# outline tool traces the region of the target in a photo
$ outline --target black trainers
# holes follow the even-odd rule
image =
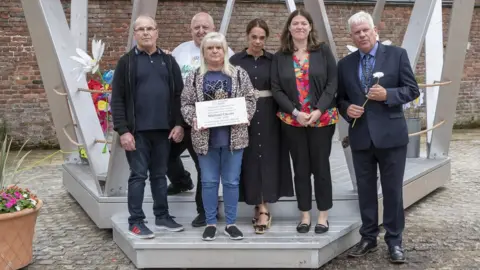
[[[129,227],[129,234],[134,236],[140,239],[151,239],[155,237],[154,233],[146,226],[144,222],[137,222],[139,223],[130,224]]]
[[[236,225],[229,225],[231,226],[226,226],[225,229],[224,233],[231,239],[234,240],[239,240],[243,239],[243,234],[238,228]]]
[[[205,213],[201,213],[199,214],[198,214],[192,222],[192,224],[191,222],[192,227],[202,227],[207,225],[206,222],[206,218]]]
[[[167,195],[175,195],[179,194],[183,192],[189,191],[193,189],[195,187],[192,181],[190,180],[188,184],[174,185],[170,183],[167,188]]]
[[[177,223],[172,217],[173,216],[168,216],[168,217],[160,219],[158,217],[155,221],[155,224],[157,229],[164,229],[172,232],[176,232],[183,231],[184,229],[184,227],[180,224]]]
[[[213,241],[216,237],[216,227],[214,226],[207,226],[204,231],[203,236],[202,234],[202,239],[206,241]]]

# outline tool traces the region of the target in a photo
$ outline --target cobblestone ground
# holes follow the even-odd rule
[[[386,261],[386,245],[380,240],[380,250],[362,259],[349,259],[343,254],[320,269],[326,270],[343,269],[480,269],[480,185],[480,130],[456,132],[451,144],[452,170],[452,181],[445,186],[426,197],[407,210],[404,241],[409,263],[395,268]],[[98,229],[81,208],[62,186],[60,160],[56,159],[49,165],[42,166],[22,174],[22,184],[27,184],[45,200],[45,206],[38,220],[34,251],[34,260],[28,269],[136,269],[113,241],[111,231]],[[35,152],[31,159],[35,160],[47,154],[46,152]]]

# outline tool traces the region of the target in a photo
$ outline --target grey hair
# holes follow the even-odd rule
[[[368,23],[372,30],[374,28],[374,24],[372,16],[368,13],[363,11],[359,11],[361,12],[356,13],[349,18],[348,21],[348,28],[350,33],[351,31],[352,25],[362,23]]]
[[[228,47],[226,39],[224,35],[218,32],[209,32],[203,39],[200,46],[200,54],[201,58],[200,69],[200,74],[203,75],[208,71],[208,65],[205,59],[204,51],[206,47],[212,44],[219,45],[223,48],[224,54],[224,62],[222,72],[231,77],[233,75],[235,68],[229,61]]]

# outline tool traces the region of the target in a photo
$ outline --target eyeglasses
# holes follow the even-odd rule
[[[141,27],[136,29],[133,31],[138,32],[143,32],[147,31],[148,32],[152,32],[158,29],[154,27]]]

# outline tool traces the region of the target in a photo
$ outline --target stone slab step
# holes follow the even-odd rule
[[[342,253],[353,245],[359,240],[358,229],[361,223],[359,218],[343,217],[333,217],[329,219],[330,227],[329,232],[320,235],[314,233],[314,222],[309,233],[301,234],[296,232],[297,219],[272,219],[272,227],[263,235],[255,235],[250,219],[244,218],[238,220],[237,224],[244,234],[244,240],[231,240],[223,234],[225,224],[223,220],[219,220],[217,227],[217,238],[213,241],[203,241],[201,238],[204,228],[194,228],[189,225],[190,219],[178,218],[177,221],[185,226],[185,230],[181,232],[170,232],[163,230],[158,231],[154,229],[154,219],[147,219],[147,225],[157,234],[155,239],[138,239],[128,234],[128,224],[122,216],[113,216],[112,220],[113,224],[114,241],[134,263],[139,268],[165,267],[186,268],[216,268],[220,267],[231,268],[245,267],[306,268],[316,268]]]

